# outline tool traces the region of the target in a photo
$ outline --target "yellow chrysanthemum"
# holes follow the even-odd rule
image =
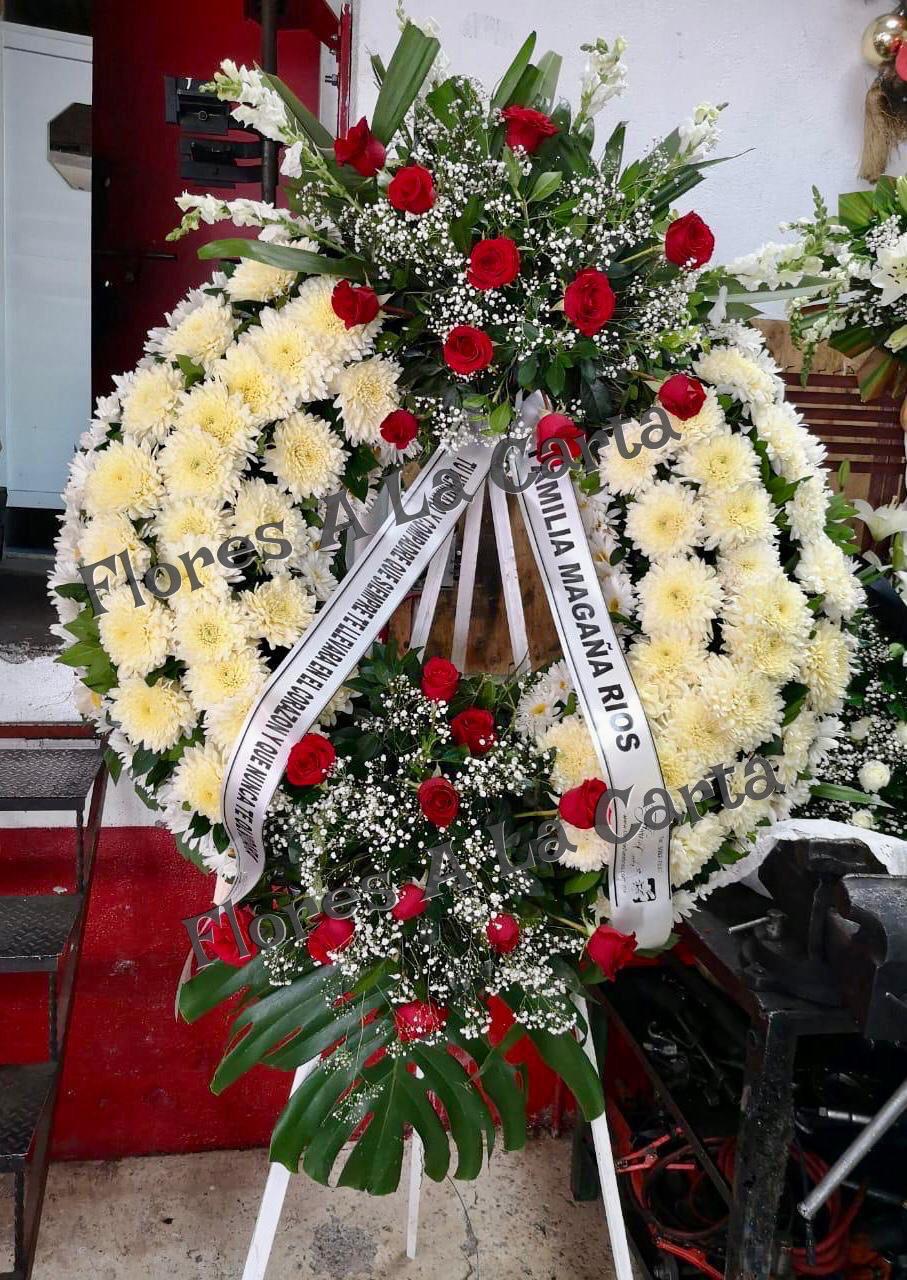
[[[227,281],[226,290],[231,300],[267,302],[288,291],[298,278],[298,273],[291,270],[285,270],[249,259],[243,259]]]
[[[87,522],[79,537],[77,549],[78,559],[84,566],[117,556],[125,550],[135,575],[140,578],[151,562],[151,553],[146,543],[138,533],[134,525],[124,514],[99,515]],[[108,575],[109,579],[121,582],[125,580],[125,569],[121,561],[117,560],[113,573]],[[103,574],[98,573],[97,577],[103,580]]]
[[[742,435],[725,431],[693,443],[679,454],[676,465],[680,475],[700,485],[707,492],[732,489],[758,480],[758,458],[750,442]]]
[[[696,636],[707,636],[721,607],[722,597],[721,587],[714,569],[703,561],[688,557],[673,557],[653,566],[639,584],[639,619],[645,632],[651,635],[678,630]]]
[[[599,476],[606,492],[627,496],[636,496],[651,485],[655,478],[655,468],[664,451],[648,448],[641,440],[642,425],[634,421],[624,425],[624,437],[625,451],[621,452],[614,437],[601,450],[599,457]]]
[[[706,650],[700,638],[683,632],[672,632],[668,634],[654,636],[636,643],[629,651],[628,659],[634,681],[640,690],[644,684],[654,690],[679,692],[698,676],[706,655]]]
[[[726,420],[716,393],[711,387],[706,390],[706,398],[698,414],[686,419],[677,418],[671,414],[667,414],[672,428],[685,445],[705,439],[726,428]]]
[[[294,507],[290,498],[275,485],[262,479],[246,480],[240,485],[234,505],[232,528],[237,534],[255,540],[255,530],[265,525],[271,526],[271,533],[274,537],[274,526],[282,525],[282,533],[277,535],[287,540],[296,554],[305,541],[304,526],[298,510]],[[288,563],[288,559],[278,560],[265,559],[264,564],[273,572],[285,569]],[[274,545],[272,541],[269,545],[272,551]]]
[[[695,365],[696,374],[705,381],[713,384],[720,393],[725,393],[753,405],[772,403],[775,392],[775,382],[772,376],[738,349],[715,347],[700,358]]]
[[[246,613],[249,634],[265,640],[270,647],[289,647],[295,644],[314,616],[315,598],[305,591],[299,580],[285,576],[272,579],[255,587],[252,591],[243,593],[242,602]]]
[[[247,617],[238,603],[223,593],[199,590],[193,593],[182,592],[174,598],[173,642],[175,655],[190,664],[201,664],[217,660],[246,647],[250,637]]]
[[[309,331],[321,349],[330,354],[339,362],[360,357],[372,349],[375,337],[381,328],[380,316],[366,325],[356,325],[349,329],[332,308],[332,294],[340,278],[331,276],[312,276],[301,284],[297,296],[284,309],[283,313]]]
[[[673,795],[680,787],[693,785],[700,780],[707,762],[696,754],[686,742],[680,740],[678,734],[672,726],[661,731],[656,725],[655,734],[656,748],[664,785]]]
[[[706,765],[731,763],[737,755],[733,730],[722,711],[709,705],[698,690],[691,690],[678,699],[672,711],[672,729],[694,757]]]
[[[296,412],[275,428],[272,445],[265,455],[264,465],[295,498],[302,499],[313,497],[321,498],[337,489],[346,461],[346,455],[340,440],[326,421],[311,414]]]
[[[626,521],[626,533],[647,559],[654,561],[681,554],[693,548],[700,539],[701,529],[693,492],[682,484],[671,481],[656,481],[653,485],[640,494],[630,507]]]
[[[750,751],[773,738],[780,730],[784,707],[777,683],[761,672],[725,656],[711,655],[704,666],[701,685],[701,698],[717,717],[722,717],[738,751]]]
[[[121,411],[120,423],[124,435],[138,440],[147,439],[157,442],[162,441],[173,421],[184,381],[178,370],[167,364],[159,363],[150,367],[137,370],[120,393]]]
[[[237,650],[223,657],[190,666],[185,681],[194,705],[201,710],[208,711],[235,697],[249,696],[260,688],[266,677],[266,668],[256,649],[249,646]]]
[[[232,395],[225,385],[216,381],[206,381],[198,384],[183,396],[177,415],[177,424],[183,428],[197,427],[212,437],[231,452],[242,455],[254,452],[258,433],[245,402],[237,395]]]
[[[851,665],[851,649],[843,632],[829,620],[821,620],[817,625],[815,633],[807,643],[802,659],[800,679],[809,687],[808,702],[810,707],[820,714],[828,714],[836,710],[849,681]]]
[[[395,361],[378,356],[349,366],[338,374],[334,383],[336,393],[335,406],[340,410],[346,435],[354,443],[377,444],[380,440],[380,427],[385,418],[399,406],[397,383],[402,369]]]
[[[715,815],[707,814],[694,824],[686,823],[674,829],[671,837],[670,860],[671,883],[676,887],[687,882],[701,870],[718,849],[725,839],[725,831]]]
[[[811,630],[813,620],[805,593],[780,570],[776,575],[755,581],[735,595],[728,597],[725,613],[728,621],[737,626],[761,626],[778,632],[792,640],[804,640]]]
[[[543,750],[555,750],[555,756],[551,777],[552,787],[561,793],[578,786],[586,779],[601,778],[601,767],[586,725],[580,716],[572,715],[551,726],[544,735],[540,744]]]
[[[215,375],[229,391],[238,397],[245,405],[252,423],[257,426],[282,418],[293,409],[295,402],[284,384],[262,360],[251,343],[246,340],[235,343],[215,367]]]
[[[103,600],[106,612],[99,615],[98,624],[101,643],[122,677],[147,675],[165,661],[169,651],[171,619],[169,610],[155,599],[142,606],[136,606],[131,589],[125,585],[109,593]]]
[[[267,367],[292,391],[295,404],[308,403],[327,398],[330,380],[338,371],[339,367],[328,352],[319,344],[315,336],[293,314],[289,307],[279,311],[269,308],[262,311],[259,326],[249,332],[248,338]]]
[[[801,641],[767,625],[725,625],[723,632],[724,642],[730,656],[736,661],[761,672],[771,680],[782,683],[792,679],[797,669],[801,653]]]
[[[229,753],[238,737],[247,715],[258,694],[254,693],[233,698],[214,707],[204,713],[205,730],[207,735],[225,754]]]
[[[778,531],[774,522],[775,510],[769,494],[761,484],[748,483],[731,490],[714,492],[709,490],[702,494],[702,513],[707,546],[725,548],[748,542],[766,543],[772,541]]]
[[[194,308],[173,328],[165,331],[161,338],[161,348],[164,354],[173,361],[181,354],[210,371],[215,362],[222,356],[234,338],[234,322],[230,306],[222,299],[212,297]]]
[[[144,447],[131,441],[114,441],[103,450],[91,455],[91,468],[86,478],[84,494],[84,508],[89,515],[122,513],[134,518],[144,517],[153,513],[159,503],[162,490],[160,473],[149,451]]]
[[[110,695],[116,717],[127,738],[136,746],[143,746],[153,751],[166,751],[194,727],[197,717],[188,698],[177,681],[159,680],[151,686],[142,679],[123,679]]]
[[[212,436],[198,427],[188,427],[172,433],[159,456],[160,467],[165,479],[170,498],[197,498],[220,501],[232,494],[235,483],[236,455]]]
[[[781,569],[777,544],[753,542],[727,548],[718,557],[718,571],[723,584],[729,590],[734,592],[746,590],[753,582],[776,577]]]
[[[184,804],[191,810],[200,813],[214,823],[222,822],[221,792],[225,763],[223,756],[214,744],[208,743],[187,748],[174,771],[171,787],[172,794],[177,803]]]
[[[227,533],[224,517],[219,506],[214,503],[196,499],[181,499],[162,506],[154,522],[153,530],[164,558],[176,557],[179,551],[205,547],[215,552]]]

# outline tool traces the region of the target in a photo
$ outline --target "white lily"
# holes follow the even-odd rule
[[[900,533],[907,532],[907,503],[897,504],[893,502],[875,509],[864,499],[854,499],[852,504],[859,518],[869,530],[874,540],[878,542],[884,541]]]

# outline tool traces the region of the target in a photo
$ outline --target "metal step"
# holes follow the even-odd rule
[[[45,1063],[0,1066],[0,1172],[14,1172],[24,1166],[32,1150],[34,1140],[46,1110],[52,1102],[55,1081],[59,1067],[57,1063]]]
[[[78,919],[83,904],[83,894],[79,893],[0,897],[0,973],[18,973],[55,970]]]
[[[40,810],[81,810],[103,762],[101,748],[45,748],[25,749],[3,748],[0,752],[0,810],[22,812]]]

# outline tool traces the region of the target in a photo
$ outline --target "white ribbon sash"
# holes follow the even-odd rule
[[[237,873],[228,898],[235,903],[247,895],[257,882],[264,867],[263,826],[270,801],[282,777],[293,745],[308,731],[372,644],[461,517],[464,504],[460,501],[443,514],[430,507],[429,512],[401,525],[391,510],[369,542],[367,548],[329,598],[313,622],[268,681],[246,719],[227,764],[222,791],[224,822],[236,852]],[[458,472],[467,494],[473,494],[483,483],[491,463],[492,449],[479,442],[460,450],[456,456],[438,449],[400,502],[407,516],[419,512],[433,491],[433,482],[444,469]]]
[[[563,465],[555,476],[540,471],[535,483],[519,494],[526,527],[579,704],[610,789],[633,788],[625,805],[618,801],[609,807],[608,823],[617,836],[625,836],[638,823],[636,833],[614,843],[609,888],[610,922],[623,933],[635,933],[639,947],[660,947],[671,933],[672,915],[669,864],[670,828],[654,829],[642,823],[645,792],[664,785],[652,735],[604,599],[582,521],[570,472]],[[525,457],[518,466],[521,484],[530,470]]]

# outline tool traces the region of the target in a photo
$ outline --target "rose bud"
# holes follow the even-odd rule
[[[371,132],[364,116],[343,138],[338,137],[334,142],[334,151],[337,162],[342,165],[351,165],[362,177],[373,177],[384,165],[386,153],[384,146]]]
[[[418,799],[421,811],[428,821],[442,829],[448,827],[453,821],[459,809],[459,794],[448,780],[442,776],[434,776],[423,781],[418,788]]]
[[[595,826],[598,806],[602,796],[608,791],[607,785],[601,779],[587,779],[579,786],[566,791],[560,800],[558,808],[560,817],[572,826],[587,831]]]
[[[348,919],[336,919],[329,917],[320,917],[319,921],[306,940],[306,947],[314,962],[323,965],[333,964],[331,953],[339,950],[348,944],[354,935],[355,929],[353,922]]]
[[[417,917],[427,909],[427,901],[424,889],[420,885],[413,883],[406,883],[398,891],[397,902],[390,912],[391,916],[401,922]]]
[[[512,239],[505,237],[480,240],[472,249],[467,276],[469,283],[474,287],[481,290],[491,290],[511,283],[519,275],[520,263],[520,255],[516,244]]]
[[[698,415],[706,400],[706,389],[700,381],[685,374],[678,373],[667,379],[660,387],[657,398],[665,410],[676,418],[685,421]]]
[[[258,949],[249,937],[249,925],[254,916],[250,908],[238,906],[233,909],[237,925],[246,955],[242,954],[226,911],[222,911],[215,923],[208,919],[202,923],[199,931],[200,937],[218,959],[233,967],[242,967],[256,954]]]
[[[519,942],[521,932],[517,921],[514,916],[506,913],[495,915],[488,923],[485,932],[490,946],[495,951],[501,954],[506,954],[514,950]]]
[[[419,215],[426,213],[434,206],[436,195],[432,175],[426,168],[417,164],[403,166],[396,172],[387,189],[387,195],[392,206],[401,211]]]
[[[585,952],[609,980],[613,980],[619,969],[623,967],[630,961],[636,950],[636,934],[626,935],[609,925],[599,925],[587,942]]]
[[[521,106],[510,106],[500,113],[506,123],[505,142],[510,148],[521,147],[528,153],[534,153],[545,138],[553,136],[560,130],[547,115],[532,109]]]
[[[334,313],[343,320],[347,329],[371,322],[377,315],[380,309],[378,297],[370,287],[353,285],[348,280],[341,280],[332,291],[331,303]]]
[[[404,449],[417,437],[419,429],[419,421],[413,413],[405,409],[398,409],[393,411],[385,417],[380,426],[380,435],[385,441],[400,450]]]
[[[324,782],[336,758],[336,753],[330,741],[319,733],[307,733],[291,750],[286,769],[286,775],[289,782],[297,786],[317,785]]]
[[[714,251],[715,239],[711,230],[698,214],[691,212],[677,219],[669,225],[666,233],[664,250],[666,259],[674,265],[691,269],[699,268],[709,261]]]
[[[443,346],[443,355],[446,363],[456,373],[464,375],[480,371],[488,366],[493,359],[494,349],[492,341],[485,332],[470,325],[458,325],[451,330]]]
[[[494,716],[487,710],[479,708],[470,708],[454,716],[451,722],[451,732],[453,740],[456,744],[466,746],[472,755],[485,755],[496,742]]]
[[[443,658],[435,657],[430,659],[424,664],[421,681],[421,691],[429,700],[447,702],[453,697],[457,690],[460,678],[460,673],[454,664]]]
[[[595,268],[590,267],[580,271],[566,289],[564,296],[564,312],[568,319],[586,336],[592,336],[601,330],[614,314],[616,300],[607,275]]]
[[[400,1040],[405,1042],[422,1039],[443,1028],[448,1016],[448,1010],[425,1001],[417,1000],[394,1007],[394,1022]]]
[[[585,438],[585,431],[576,425],[568,416],[556,413],[543,415],[536,426],[536,451],[539,464],[551,470],[558,470],[568,454],[574,460],[580,457],[582,453],[581,443]],[[563,442],[562,447],[548,442],[558,440]]]

